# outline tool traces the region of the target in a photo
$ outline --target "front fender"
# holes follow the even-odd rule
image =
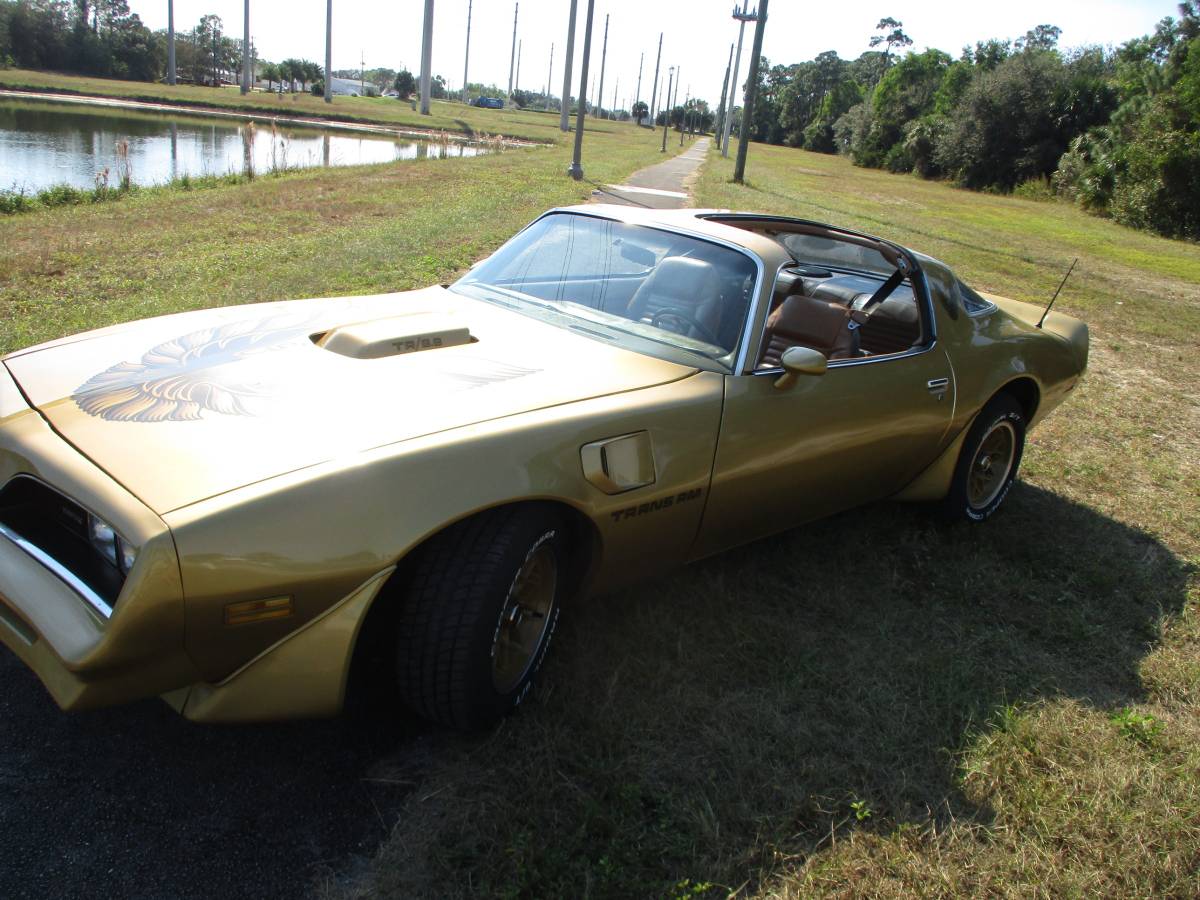
[[[708,485],[721,408],[722,376],[704,371],[668,384],[540,410],[391,445],[280,477],[174,511],[165,517],[175,536],[183,582],[187,651],[207,681],[219,681],[323,612],[446,526],[480,511],[513,502],[551,500],[572,506],[596,526],[594,588],[601,589],[684,562],[698,527]],[[649,431],[653,447],[655,482],[625,493],[608,495],[585,479],[579,450],[592,441],[641,430]],[[229,603],[290,596],[292,615],[250,624],[227,626],[224,611]]]

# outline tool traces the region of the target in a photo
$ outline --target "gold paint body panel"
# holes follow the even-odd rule
[[[63,708],[81,708],[162,694],[185,715],[203,721],[243,721],[333,714],[340,707],[357,630],[393,569],[414,548],[452,523],[488,508],[527,501],[556,502],[590,534],[589,591],[607,591],[725,548],[853,505],[887,497],[928,500],[945,495],[964,431],[991,395],[1018,378],[1037,386],[1036,423],[1067,395],[1086,367],[1087,326],[1057,312],[1035,329],[1041,309],[996,297],[997,310],[970,317],[941,296],[945,267],[920,257],[930,288],[936,338],[922,352],[833,363],[823,375],[799,375],[788,388],[776,388],[780,372],[753,373],[777,271],[790,259],[773,240],[697,217],[694,213],[589,207],[586,211],[738,243],[757,257],[763,272],[748,317],[745,373],[727,374],[652,358],[437,288],[404,294],[302,301],[181,314],[75,336],[8,356],[0,370],[0,487],[17,474],[34,476],[106,520],[141,550],[109,620],[102,620],[61,580],[0,539],[0,639],[36,672]],[[432,311],[469,329],[473,343],[370,359],[343,357],[313,343],[333,327]],[[226,625],[226,607],[291,597],[291,615]],[[613,455],[608,480],[598,448],[613,438],[646,435]],[[948,378],[939,400],[928,381]]]

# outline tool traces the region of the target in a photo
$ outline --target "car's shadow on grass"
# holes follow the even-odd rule
[[[376,864],[376,878],[399,895],[448,885],[525,896],[565,895],[584,883],[598,896],[663,895],[683,877],[734,887],[770,868],[772,858],[801,859],[825,845],[833,831],[964,817],[986,822],[990,816],[959,792],[959,754],[1009,706],[1067,697],[1109,711],[1142,697],[1139,666],[1155,645],[1162,617],[1184,606],[1189,574],[1185,564],[1151,537],[1045,490],[1018,484],[1000,515],[981,527],[944,527],[922,509],[888,504],[859,510],[721,555],[642,587],[600,599],[565,618],[535,705],[481,745],[447,746],[445,768],[431,786],[439,798],[407,804],[398,831]]]
[[[37,680],[5,647],[0,651],[0,897],[279,897],[303,895],[325,867],[345,868],[348,856],[371,854],[388,832],[400,801],[415,783],[392,776],[376,780],[372,767],[402,746],[415,763],[425,758],[427,727],[406,717],[367,721],[353,717],[333,721],[238,727],[202,726],[186,722],[158,699],[110,710],[62,714]]]
[[[667,577],[569,609],[533,703],[491,735],[460,739],[405,718],[350,716],[331,722],[245,727],[192,726],[158,701],[76,715],[61,714],[35,679],[3,648],[0,658],[0,896],[274,896],[299,894],[325,874],[335,896],[382,842],[372,873],[379,887],[397,894],[466,891],[566,897],[586,883],[595,896],[660,895],[684,876],[735,885],[756,876],[775,852],[800,858],[824,845],[831,831],[963,815],[986,819],[958,790],[956,754],[1005,707],[1064,696],[1109,710],[1140,698],[1139,665],[1155,645],[1161,617],[1184,606],[1189,573],[1183,562],[1149,536],[1039,488],[1018,484],[1001,514],[982,527],[945,528],[918,508],[887,505],[856,511],[721,555]],[[872,812],[860,825],[853,805]]]

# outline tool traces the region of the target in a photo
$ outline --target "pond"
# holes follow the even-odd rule
[[[383,133],[289,125],[185,114],[176,116],[109,107],[0,97],[0,190],[22,190],[29,194],[60,183],[88,190],[105,181],[115,188],[127,166],[132,183],[143,185],[161,184],[185,175],[193,177],[245,171],[248,161],[258,173],[287,168],[351,165],[454,156],[472,156],[486,152],[486,148],[454,141],[429,141]]]

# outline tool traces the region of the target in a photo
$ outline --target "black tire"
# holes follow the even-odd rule
[[[398,625],[397,679],[402,700],[421,716],[461,731],[487,729],[518,706],[527,694],[552,639],[568,577],[568,544],[562,520],[546,507],[531,505],[488,511],[450,527],[420,550],[401,610]]]
[[[1003,503],[1018,472],[1023,453],[1027,425],[1023,409],[1014,397],[1007,393],[1001,393],[992,398],[976,418],[964,442],[955,470],[949,493],[943,502],[943,514],[952,521],[981,522],[991,517]]]

